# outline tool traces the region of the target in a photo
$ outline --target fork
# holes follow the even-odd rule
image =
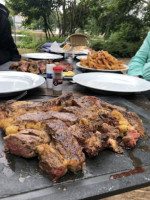
[[[16,100],[17,101],[21,99],[22,98],[27,95],[27,91],[25,91],[16,97],[11,100]]]

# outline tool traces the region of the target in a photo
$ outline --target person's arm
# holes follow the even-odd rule
[[[144,65],[143,70],[143,78],[149,81],[150,81],[150,62],[148,62]]]
[[[14,42],[13,38],[11,34],[11,25],[8,19],[6,21],[5,31],[5,35],[4,42],[5,46],[10,53],[11,57],[10,56],[11,61],[16,61],[20,60],[21,56],[20,56],[15,43]]]
[[[148,55],[150,52],[150,31],[147,36],[142,45],[136,54],[131,60],[128,65],[129,65],[129,67],[128,74],[134,76],[143,76],[143,70],[144,66],[147,61]]]

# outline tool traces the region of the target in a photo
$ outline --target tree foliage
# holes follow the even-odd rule
[[[45,33],[47,38],[54,35],[53,32],[53,28],[54,30],[57,26],[58,27],[60,31],[60,35],[64,36],[75,32],[76,29],[83,26],[84,19],[88,13],[88,11],[87,13],[88,8],[86,5],[86,0],[83,0],[82,3],[79,3],[75,0],[5,0],[7,1],[7,5],[13,10],[15,14],[21,13],[21,15],[25,17],[24,25],[30,25],[36,20],[38,21],[41,17]],[[82,18],[83,20],[80,19]]]
[[[90,0],[90,11],[92,16],[96,19],[97,25],[99,27],[99,31],[101,34],[105,34],[105,38],[108,39],[112,33],[117,32],[123,38],[121,39],[125,39],[129,41],[136,41],[140,40],[143,35],[144,30],[150,25],[150,15],[149,8],[150,10],[150,5],[149,1],[143,0],[94,0]]]

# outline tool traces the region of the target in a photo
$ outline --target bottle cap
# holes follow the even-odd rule
[[[57,67],[53,67],[53,71],[55,71],[59,72],[63,71],[63,67],[61,66],[55,66]]]
[[[53,72],[53,67],[57,66],[54,64],[46,64],[46,73],[48,74],[52,74]]]

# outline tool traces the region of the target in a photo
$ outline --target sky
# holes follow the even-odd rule
[[[1,5],[2,4],[5,4],[5,1],[4,0],[0,0]]]

